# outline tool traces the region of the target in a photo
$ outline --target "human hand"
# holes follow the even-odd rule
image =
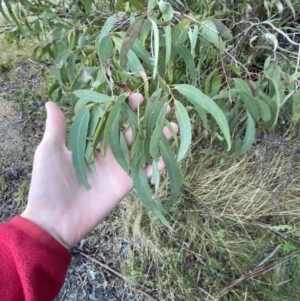
[[[65,145],[66,131],[66,122],[65,117],[57,105],[52,102],[46,103],[47,116],[46,127],[43,139],[35,152],[32,177],[27,206],[21,216],[30,220],[46,231],[68,249],[75,245],[101,222],[133,188],[133,182],[131,178],[118,164],[109,147],[104,158],[98,154],[94,155],[98,175],[93,173],[89,168],[87,176],[92,187],[88,192],[78,180],[72,161],[72,155]],[[144,100],[142,94],[136,93],[129,97],[131,107],[134,111]],[[123,133],[128,145],[131,140],[131,128]],[[147,166],[144,171],[149,178],[152,173],[151,166]],[[169,140],[172,135],[166,127],[163,132]],[[164,168],[164,164],[161,159],[158,163],[160,170]],[[173,129],[177,132],[179,127],[172,122]]]

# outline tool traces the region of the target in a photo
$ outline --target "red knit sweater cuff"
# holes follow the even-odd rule
[[[51,235],[29,220],[20,216],[15,216],[8,222],[11,226],[12,225],[21,230],[34,239],[44,246],[44,248],[45,248],[54,253],[63,261],[70,262],[71,256],[70,252],[54,238]]]

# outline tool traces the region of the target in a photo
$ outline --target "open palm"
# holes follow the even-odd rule
[[[35,153],[32,177],[27,206],[22,216],[31,220],[49,233],[67,248],[74,246],[116,207],[119,202],[133,189],[133,182],[129,175],[120,167],[109,148],[105,156],[95,155],[95,162],[98,174],[94,174],[90,169],[88,173],[88,180],[92,187],[88,192],[79,181],[72,163],[72,155],[65,145],[66,127],[66,121],[62,112],[55,103],[49,102],[46,104],[47,114],[46,130],[42,141]],[[130,103],[133,109],[143,102],[142,94],[133,94],[130,98]],[[131,130],[130,129],[123,133],[128,144],[131,139]],[[151,176],[151,167],[146,167],[145,171],[147,176]],[[170,139],[171,133],[165,128],[165,135]],[[160,160],[159,165],[160,169],[164,169],[164,163]],[[174,131],[178,130],[177,125],[173,123]]]

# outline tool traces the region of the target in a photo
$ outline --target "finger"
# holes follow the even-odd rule
[[[47,142],[65,145],[66,133],[67,128],[66,124],[66,120],[64,115],[60,108],[53,102],[47,102],[46,104],[47,118],[46,123],[46,127],[43,138],[42,142]]]
[[[130,106],[133,111],[137,111],[138,107],[144,102],[144,98],[142,94],[140,93],[134,93],[130,96],[129,97],[129,102]]]
[[[152,170],[153,170],[151,165],[147,165],[144,170],[147,177],[147,178],[151,178],[152,176]],[[172,134],[170,130],[166,127],[164,127],[163,132],[166,138],[169,140],[172,138]],[[165,167],[164,161],[163,161],[161,157],[158,162],[157,161],[159,171],[163,170]],[[175,133],[177,134],[179,130],[179,128],[177,124],[173,122],[170,123]]]
[[[152,177],[153,170],[152,165],[147,165],[144,170],[147,178],[148,178],[148,179]],[[159,171],[161,171],[165,168],[165,164],[162,158],[160,158],[157,163]]]
[[[128,145],[130,146],[132,143],[132,139],[133,135],[132,128],[130,127],[123,133],[124,135],[124,137],[127,144]],[[171,108],[168,104],[166,110],[166,115],[170,113],[171,112]],[[168,135],[172,133],[169,132],[169,134],[165,128],[164,129],[163,131],[167,133]],[[172,135],[168,138],[168,137],[166,138],[170,139]],[[178,127],[176,124],[177,128],[177,132],[178,131]],[[136,132],[137,134],[137,131]]]

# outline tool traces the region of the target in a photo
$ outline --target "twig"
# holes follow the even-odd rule
[[[241,277],[233,282],[227,286],[216,292],[217,293],[214,294],[219,296],[223,295],[235,286],[236,286],[243,282],[256,277],[261,276],[272,270],[287,261],[299,255],[300,253],[300,249],[296,251],[292,252],[286,256],[271,264],[267,266],[258,269],[246,275]]]
[[[155,299],[147,293],[144,291],[140,289],[137,289],[138,292],[142,294],[146,297],[151,301],[158,301]]]
[[[84,253],[79,251],[78,253],[84,257],[90,260],[104,268],[112,273],[125,281],[127,281],[126,280],[123,275],[122,275],[118,272],[106,265]],[[137,289],[138,292],[142,294],[146,297],[151,301],[157,301],[157,300],[144,291],[140,289]],[[140,285],[138,286],[142,287],[144,286]]]

